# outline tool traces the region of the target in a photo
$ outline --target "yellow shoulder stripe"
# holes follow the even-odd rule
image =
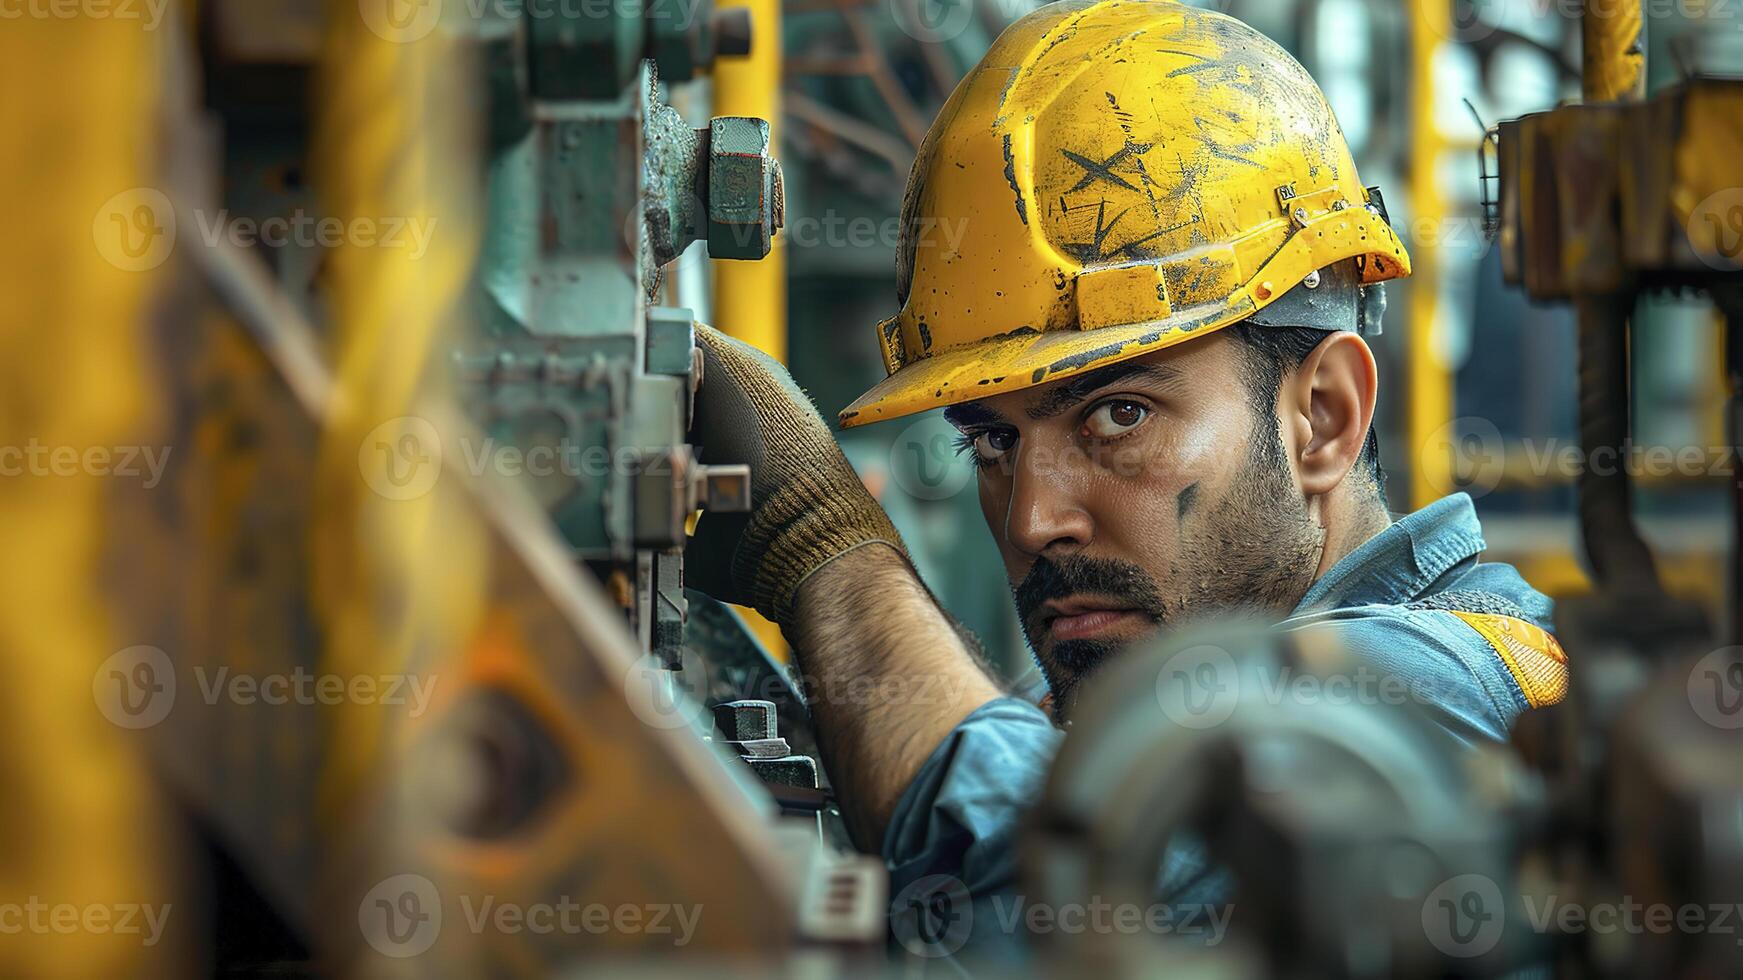
[[[1567,657],[1556,639],[1546,631],[1526,621],[1508,616],[1452,611],[1454,615],[1472,627],[1489,643],[1509,669],[1532,708],[1558,704],[1566,695],[1568,683]]]

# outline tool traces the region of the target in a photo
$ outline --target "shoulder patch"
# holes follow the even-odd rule
[[[1522,619],[1503,615],[1447,610],[1478,632],[1507,666],[1532,708],[1558,704],[1566,695],[1568,683],[1567,657],[1556,639],[1546,631]]]

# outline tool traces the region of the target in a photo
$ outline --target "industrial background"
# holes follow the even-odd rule
[[[1023,0],[0,0],[0,121],[10,221],[0,241],[0,543],[0,841],[0,977],[764,975],[965,975],[892,936],[881,866],[848,850],[778,629],[683,587],[680,554],[692,515],[748,506],[745,468],[698,463],[685,441],[701,322],[784,360],[828,417],[885,375],[873,326],[894,308],[897,211],[917,146],[947,95],[1005,26],[1036,8]],[[1722,0],[1207,0],[1285,45],[1321,84],[1416,268],[1389,292],[1377,423],[1392,509],[1405,512],[1459,489],[1476,497],[1493,556],[1563,603],[1562,641],[1582,665],[1567,705],[1514,738],[1522,764],[1496,762],[1476,859],[1494,878],[1703,903],[1743,900],[1743,703],[1702,706],[1685,692],[1695,662],[1740,700],[1736,432],[1743,245],[1743,5]],[[1065,937],[1014,970],[1220,976],[1501,975],[1550,960],[1567,976],[1739,976],[1737,935],[1556,936],[1474,957],[1451,954],[1413,918],[1424,896],[1397,893],[1392,917],[1323,916],[1320,938],[1260,928],[1238,949],[1176,951]],[[1033,669],[964,461],[937,414],[841,433],[842,446],[908,542],[924,578],[1013,680]],[[695,905],[707,909],[677,957],[644,929],[471,928],[457,894],[507,904]],[[1297,861],[1259,914],[1290,922],[1380,883],[1332,878],[1327,814],[1266,839]],[[1566,461],[1598,447],[1627,462],[1602,474]],[[406,689],[358,696],[354,681],[391,677]],[[1583,103],[1615,107],[1603,120],[1550,112]]]

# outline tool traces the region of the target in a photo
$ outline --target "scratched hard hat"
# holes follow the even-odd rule
[[[1009,27],[953,93],[920,148],[905,197],[897,271],[900,312],[876,328],[889,376],[842,412],[842,425],[853,426],[1021,389],[1193,339],[1247,318],[1318,270],[1352,260],[1364,285],[1409,275],[1410,257],[1361,182],[1337,121],[1315,82],[1286,51],[1237,19],[1165,0],[1051,3]]]

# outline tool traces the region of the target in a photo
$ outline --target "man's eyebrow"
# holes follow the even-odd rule
[[[969,402],[946,407],[943,412],[944,419],[953,426],[959,429],[975,426],[989,426],[1007,424],[1007,418],[996,411],[974,402]]]
[[[1085,400],[1097,390],[1127,379],[1134,379],[1165,388],[1175,386],[1183,380],[1181,373],[1171,365],[1127,361],[1101,368],[1060,382],[1027,408],[1026,413],[1032,420],[1043,420],[1057,416]]]

